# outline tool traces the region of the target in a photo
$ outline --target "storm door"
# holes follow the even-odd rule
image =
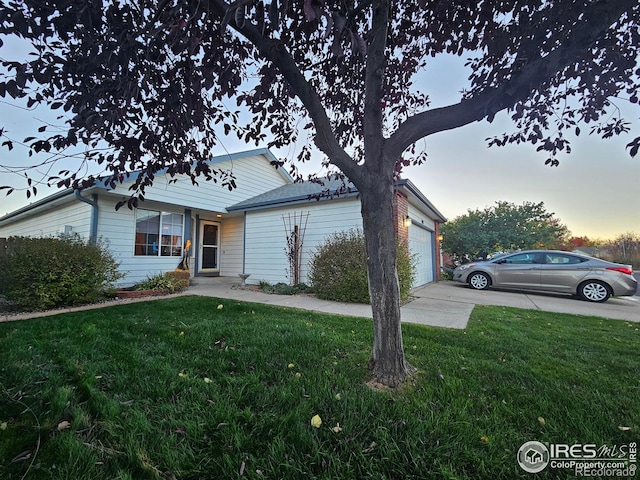
[[[202,222],[200,229],[200,240],[199,271],[204,272],[211,272],[219,270],[219,237],[220,227],[219,223],[207,222]]]

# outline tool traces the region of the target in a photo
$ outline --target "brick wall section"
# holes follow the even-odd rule
[[[408,234],[409,228],[404,225],[404,221],[408,215],[408,209],[409,205],[407,197],[396,191],[396,195],[394,201],[394,215],[396,220],[394,226],[394,231],[396,238],[408,248],[409,240]],[[435,262],[435,281],[441,281],[441,258],[440,241],[438,240],[440,233],[440,224],[436,220],[435,225],[435,230],[433,233],[435,252],[434,250]]]
[[[404,224],[404,220],[408,215],[409,205],[407,197],[396,191],[396,195],[394,201],[394,214],[395,218],[394,231],[396,237],[401,244],[405,244],[408,250],[408,228]]]
[[[434,238],[435,246],[435,280],[440,282],[441,278],[441,243],[439,239],[440,233],[440,223],[436,221],[435,224]]]

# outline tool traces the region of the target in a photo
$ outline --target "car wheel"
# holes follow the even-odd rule
[[[480,290],[484,290],[488,289],[491,284],[491,281],[488,275],[480,272],[477,272],[470,275],[468,279],[468,283],[473,289]]]
[[[592,280],[584,283],[579,286],[578,291],[579,296],[583,299],[587,301],[602,303],[609,299],[611,295],[610,289],[607,285],[602,282],[594,280]]]

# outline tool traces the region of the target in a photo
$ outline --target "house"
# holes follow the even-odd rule
[[[273,166],[276,159],[267,148],[213,157],[210,162],[217,169],[232,171],[238,188],[230,190],[214,182],[202,182],[196,187],[188,177],[171,179],[168,175],[156,175],[153,186],[146,188],[144,201],[135,209],[114,209],[117,203],[128,198],[130,181],[112,188],[99,184],[81,191],[63,190],[0,218],[0,237],[19,236],[52,236],[74,233],[87,238],[98,238],[105,242],[125,274],[120,285],[128,286],[155,274],[175,270],[182,260],[185,243],[192,241],[188,254],[192,276],[236,276],[243,273],[250,274],[248,283],[269,282],[291,282],[291,265],[286,252],[287,238],[295,231],[300,250],[299,281],[306,282],[308,264],[316,248],[330,233],[362,227],[360,204],[355,187],[351,186],[346,194],[340,196],[312,198],[323,190],[339,188],[335,180],[322,186],[311,182],[295,182],[283,168]],[[439,224],[447,220],[409,180],[400,180],[397,187],[396,204],[396,233],[401,240],[406,240],[417,261],[417,286],[433,281],[438,277],[440,267]]]

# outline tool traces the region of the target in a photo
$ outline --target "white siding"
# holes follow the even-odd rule
[[[115,207],[117,199],[102,196],[99,200],[100,207],[98,233],[120,265],[120,269],[126,275],[120,282],[120,286],[130,286],[151,276],[177,269],[182,257],[140,256],[134,255],[134,251],[136,220],[135,211],[130,210],[125,206],[116,211]],[[165,205],[161,210],[173,213],[184,214],[184,209],[177,207],[169,208]],[[144,202],[143,208],[159,210],[155,205]]]
[[[39,237],[57,236],[65,231],[65,226],[70,226],[72,233],[76,233],[85,238],[89,235],[91,212],[91,208],[88,204],[77,201],[71,196],[63,202],[49,206],[53,208],[42,209],[38,216],[27,215],[24,219],[18,219],[12,222],[8,222],[3,226],[0,227],[0,237],[20,236]]]
[[[409,203],[409,210],[408,214],[414,224],[420,225],[426,228],[431,231],[435,231],[435,225],[434,220],[430,218],[424,213],[414,206]]]
[[[160,175],[155,178],[153,186],[145,188],[145,201],[156,201],[174,205],[186,206],[195,210],[201,210],[223,212],[231,205],[289,183],[277,169],[272,166],[267,158],[261,155],[257,155],[213,164],[212,168],[220,170],[230,170],[235,175],[237,188],[230,191],[227,187],[222,186],[220,182],[207,181],[202,177],[198,179],[198,186],[193,185],[188,176],[182,176],[174,183],[170,183],[171,177],[167,175]],[[117,187],[112,193],[126,197],[130,195],[129,189],[130,181]]]
[[[220,276],[235,276],[243,272],[243,254],[244,232],[244,214],[231,217],[225,217],[221,224],[221,241],[220,272]]]
[[[246,228],[246,241],[245,272],[251,274],[248,283],[257,283],[262,280],[272,283],[281,282],[289,283],[289,266],[285,251],[286,235],[282,217],[294,212],[298,215],[309,213],[302,249],[301,274],[301,281],[307,283],[308,265],[318,245],[322,244],[330,234],[355,228],[363,229],[359,201],[352,198],[329,200],[270,210],[247,211]]]

